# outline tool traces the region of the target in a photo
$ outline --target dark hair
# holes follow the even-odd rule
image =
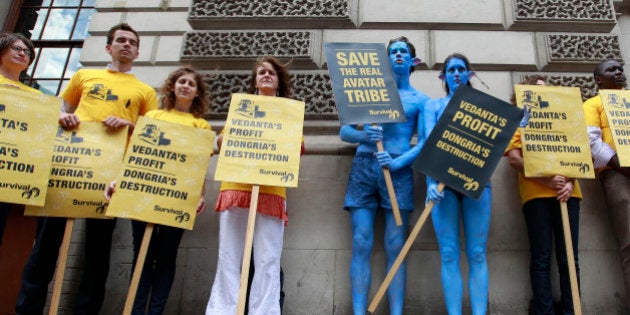
[[[444,76],[446,72],[446,68],[448,64],[451,59],[460,59],[465,62],[464,63],[468,71],[472,71],[471,66],[470,68],[470,63],[467,57],[460,53],[454,53],[446,57],[445,61],[444,61],[442,69],[440,73],[440,76]],[[450,92],[450,89],[448,85],[444,79],[443,81],[444,89],[445,89],[447,96]],[[472,86],[470,82],[470,80],[469,79],[466,85],[468,86]]]
[[[194,117],[199,118],[208,111],[208,107],[209,101],[206,90],[206,86],[201,75],[193,69],[189,67],[182,67],[170,73],[161,88],[160,109],[165,109],[169,110],[174,108],[176,97],[174,91],[176,81],[182,76],[190,73],[194,74],[194,78],[197,85],[197,95],[193,100],[190,110],[190,112]]]
[[[111,27],[107,34],[107,45],[111,45],[113,42],[115,34],[115,32],[119,30],[132,32],[136,37],[137,41],[137,46],[139,49],[140,39],[140,38],[138,34],[131,26],[126,23],[120,23]]]
[[[396,42],[403,42],[407,44],[409,48],[411,56],[412,59],[416,57],[416,52],[415,47],[405,36],[401,36],[393,39],[390,39],[386,48],[387,52],[388,56],[389,55],[389,51],[392,44]],[[415,65],[411,64],[413,65],[410,68],[410,73],[412,73],[415,69]]]
[[[547,79],[545,76],[538,74],[533,74],[535,75],[531,75],[527,76],[520,82],[517,84],[530,85],[536,85],[539,80],[541,80],[546,83]],[[510,103],[514,105],[516,105],[516,96],[514,92],[511,95],[510,99]]]
[[[29,66],[31,65],[34,59],[35,55],[35,50],[33,45],[31,41],[23,35],[19,33],[14,33],[4,32],[0,34],[0,56],[5,54],[7,49],[9,49],[12,44],[16,41],[20,41],[26,46],[30,53],[29,62]]]
[[[254,94],[256,93],[256,83],[257,69],[261,66],[266,62],[270,63],[276,72],[278,79],[278,89],[277,96],[288,98],[292,98],[292,88],[290,80],[291,78],[288,72],[288,68],[289,62],[285,64],[281,63],[278,59],[272,56],[263,56],[258,58],[252,69],[252,77],[247,90],[247,93]]]

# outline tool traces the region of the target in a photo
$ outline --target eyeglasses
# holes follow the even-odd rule
[[[23,48],[19,46],[15,45],[11,45],[10,48],[14,51],[20,53],[20,52],[27,56],[27,57],[31,58],[32,56],[32,55],[31,51],[27,48]]]

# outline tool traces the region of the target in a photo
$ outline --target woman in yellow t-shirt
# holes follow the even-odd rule
[[[19,81],[20,73],[29,67],[32,62],[35,54],[34,47],[29,39],[18,33],[0,33],[0,86],[10,87],[24,90],[28,92],[41,94],[40,91],[24,84]],[[0,246],[2,242],[2,238],[8,215],[11,204],[0,202]]]
[[[255,271],[251,285],[248,310],[250,314],[280,314],[280,261],[283,243],[284,226],[287,221],[286,200],[286,191],[284,187],[261,186],[259,195],[253,246]],[[223,182],[216,206],[220,219],[218,265],[207,308],[205,314],[234,314],[237,310],[237,303],[240,284],[241,263],[244,250],[244,245],[251,195],[252,185]],[[252,70],[252,80],[248,88],[248,93],[262,95],[292,98],[290,79],[287,67],[274,57],[266,56],[258,59]],[[220,149],[222,138],[220,134],[217,142]]]
[[[148,314],[161,314],[164,310],[175,274],[177,251],[184,229],[156,224],[151,239],[134,302],[132,315],[144,314],[148,304]],[[201,75],[190,68],[184,67],[171,73],[161,88],[160,109],[149,111],[146,116],[183,125],[210,130],[211,128],[207,121],[201,117],[208,109],[209,101],[206,92],[206,88]],[[147,222],[132,220],[132,227],[134,251],[133,270],[137,259]],[[203,213],[205,206],[204,187],[197,208],[197,214]],[[105,196],[108,201],[114,191],[114,181],[109,186]]]

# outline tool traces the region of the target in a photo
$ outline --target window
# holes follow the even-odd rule
[[[94,10],[95,0],[25,0],[21,7],[20,14],[14,31],[24,34],[31,39],[35,47],[36,55],[33,62],[21,79],[24,83],[39,89],[46,94],[57,95],[61,92],[71,77],[81,65],[79,59],[84,40],[88,35],[87,29]]]

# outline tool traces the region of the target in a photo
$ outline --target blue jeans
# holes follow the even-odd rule
[[[570,281],[560,210],[560,202],[554,197],[548,198],[537,198],[524,203],[523,210],[526,221],[531,252],[530,261],[530,274],[533,293],[535,314],[540,315],[554,314],[552,296],[552,290],[550,270],[553,242],[555,238],[556,258],[560,277],[561,299],[563,314],[573,314],[573,304],[571,292]],[[578,244],[579,226],[579,199],[572,197],[567,202],[569,221],[575,260],[575,265],[579,284]]]
[[[155,224],[137,290],[132,312],[133,315],[148,314],[155,315],[163,313],[175,275],[177,251],[184,231],[183,229]],[[134,270],[147,223],[145,222],[132,220],[132,225],[134,252],[133,266]],[[147,301],[150,305],[147,311]]]

